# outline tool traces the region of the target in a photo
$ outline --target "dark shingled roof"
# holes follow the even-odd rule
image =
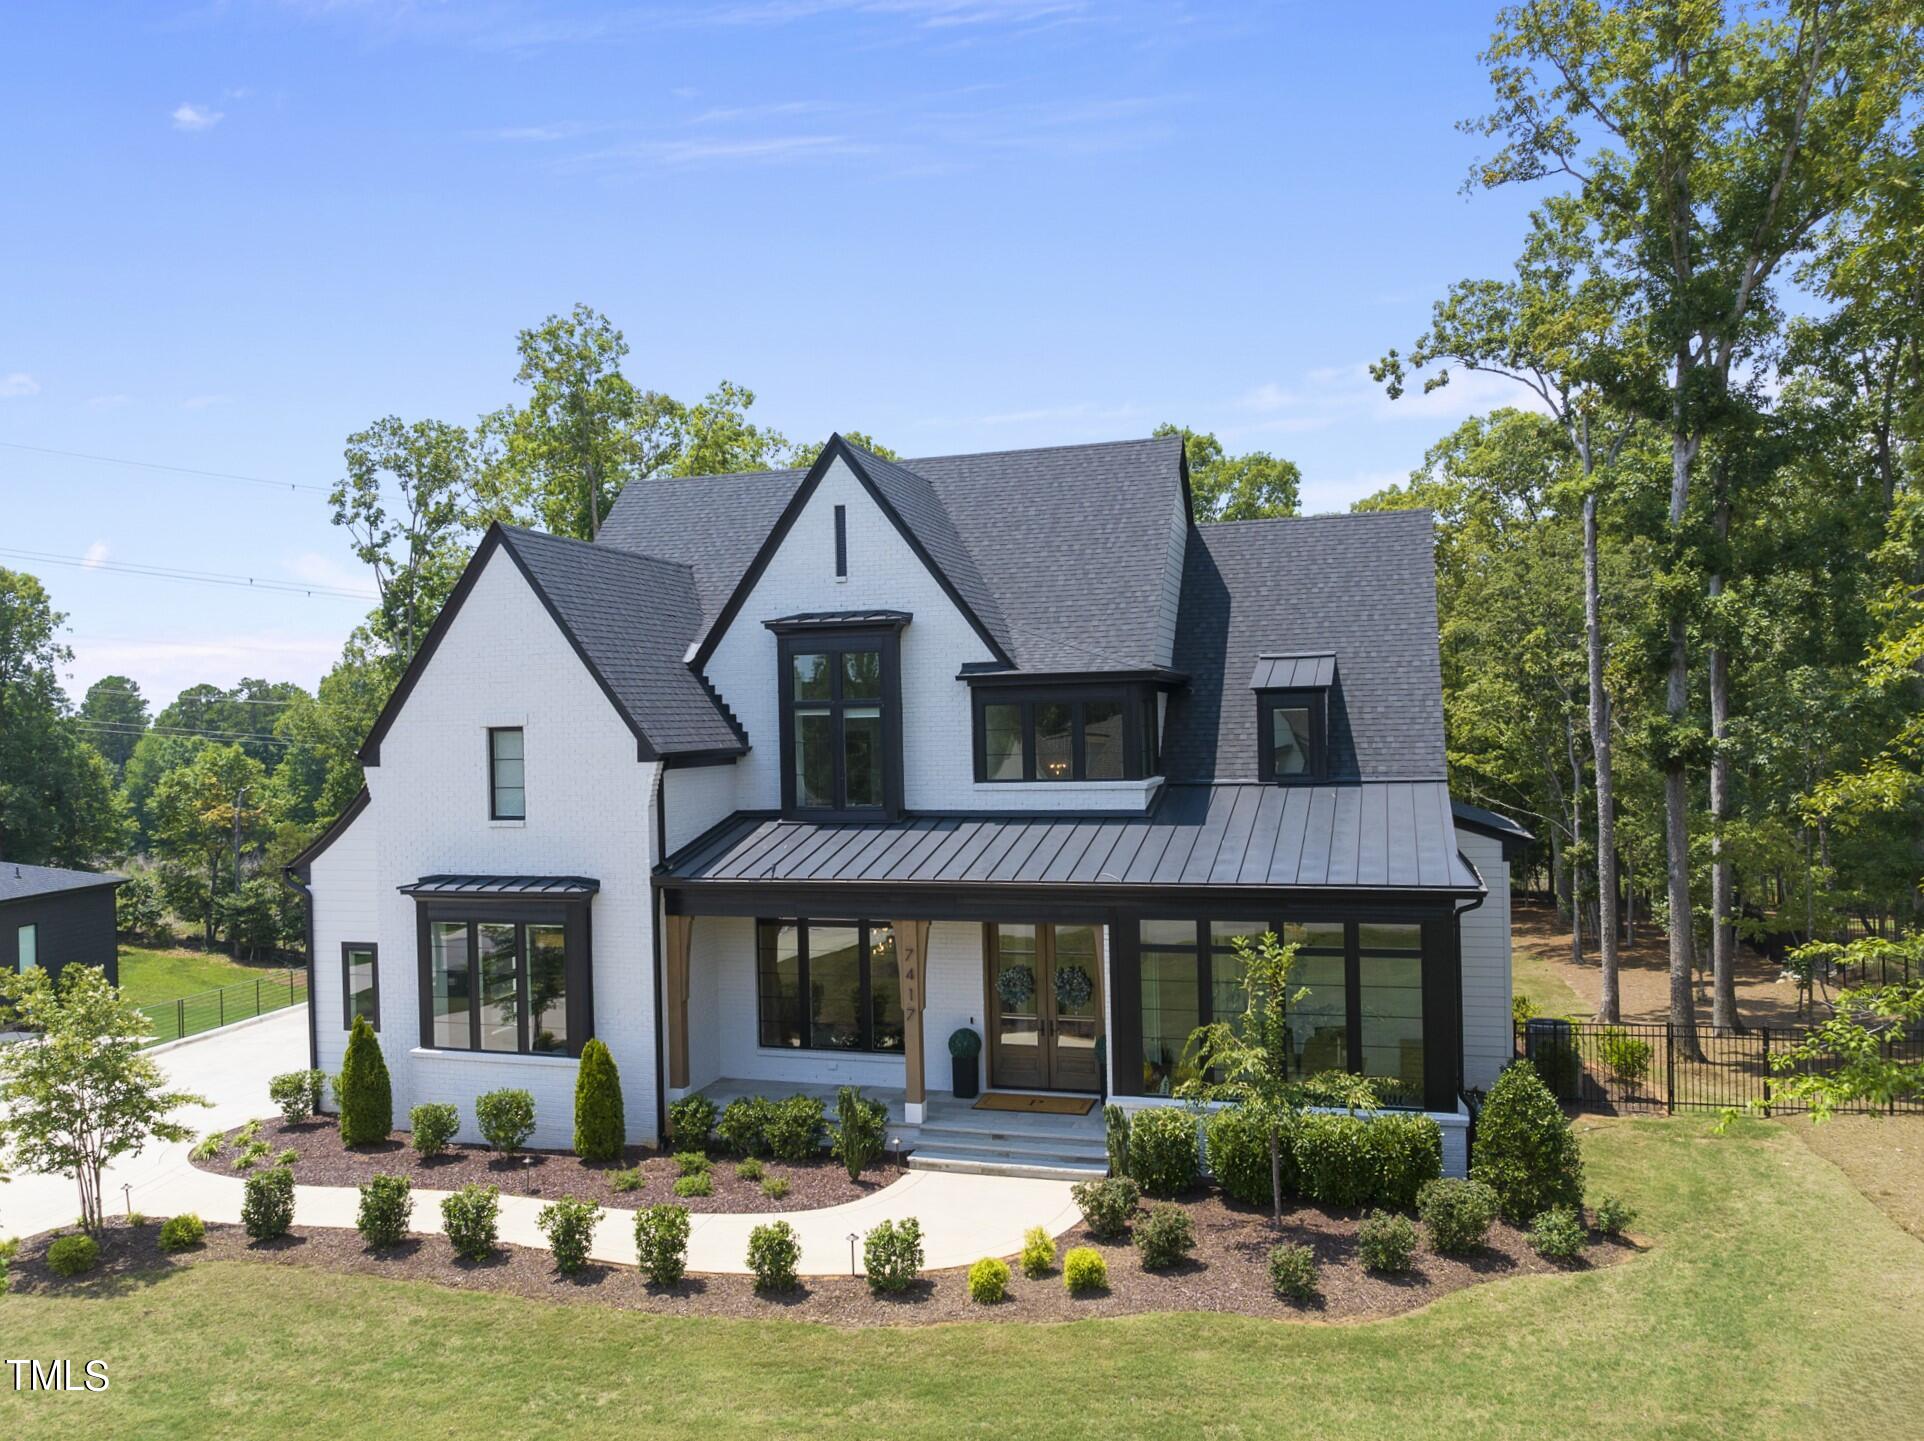
[[[0,903],[26,899],[52,894],[122,884],[126,877],[110,872],[93,872],[0,861]]]
[[[661,756],[744,748],[739,731],[723,705],[684,659],[700,623],[701,613],[693,575],[687,565],[515,527],[502,526],[502,543],[524,570],[633,729]]]
[[[1167,787],[1148,816],[923,816],[877,825],[830,824],[749,815],[674,857],[669,873],[675,881],[696,884],[791,882],[912,885],[1074,885],[1362,888],[1477,893],[1482,884],[1457,851],[1447,786],[1441,781],[1289,786],[1253,784]]]
[[[1441,780],[1446,776],[1431,514],[1417,509],[1197,526],[1189,536],[1174,658],[1174,669],[1189,674],[1190,684],[1170,697],[1163,749],[1171,781],[1253,780],[1257,762],[1256,699],[1244,685],[1261,655],[1331,653],[1336,659],[1329,708],[1330,780]]]
[[[886,462],[860,452],[860,463],[986,628],[1025,671],[1074,671],[1140,668],[1155,664],[1171,520],[1182,499],[1180,438],[1163,438]],[[803,470],[652,480],[627,486],[601,529],[597,543],[678,561],[692,570],[706,630],[726,603],[804,477]]]

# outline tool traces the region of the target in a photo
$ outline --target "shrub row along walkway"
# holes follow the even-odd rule
[[[756,1226],[782,1218],[795,1228],[802,1246],[801,1274],[818,1276],[850,1274],[850,1232],[860,1236],[883,1220],[916,1217],[922,1222],[927,1269],[946,1268],[1017,1252],[1026,1229],[1041,1224],[1054,1236],[1081,1223],[1068,1183],[913,1171],[901,1180],[857,1201],[816,1210],[753,1214],[700,1214],[692,1216],[687,1265],[692,1272],[745,1273],[748,1233]],[[306,1052],[306,1010],[301,1005],[239,1030],[210,1033],[159,1057],[173,1085],[205,1095],[214,1103],[211,1109],[191,1108],[183,1119],[198,1130],[229,1129],[261,1113],[270,1075],[286,1069],[288,1056]],[[188,1160],[189,1144],[156,1145],[110,1169],[104,1187],[110,1213],[120,1211],[125,1183],[133,1209],[155,1217],[193,1211],[209,1222],[239,1222],[244,1179],[201,1171]],[[25,1235],[73,1223],[79,1207],[74,1181],[52,1176],[16,1176],[0,1193],[0,1235]],[[338,1186],[296,1186],[297,1225],[353,1228],[359,1200],[356,1188]],[[503,1193],[500,1211],[500,1240],[532,1248],[547,1248],[534,1220],[545,1200]],[[598,1261],[634,1262],[632,1210],[607,1209],[591,1252]],[[412,1229],[429,1234],[440,1232],[440,1190],[416,1189]]]

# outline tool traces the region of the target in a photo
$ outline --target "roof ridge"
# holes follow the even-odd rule
[[[929,461],[986,458],[1028,454],[1040,454],[1058,451],[1095,449],[1150,444],[1160,441],[1180,442],[1180,436],[1152,436],[1130,437],[1112,440],[1090,441],[1043,446],[1013,447],[997,450],[955,452],[906,458],[898,463],[909,464]]]
[[[539,541],[583,547],[601,554],[618,556],[628,559],[646,561],[687,572],[692,580],[694,567],[688,562],[674,559],[613,542],[603,545],[600,540],[585,540],[575,537],[557,535],[540,529],[501,522],[497,522],[506,539],[530,538]]]
[[[1320,521],[1343,521],[1369,519],[1377,520],[1410,517],[1420,515],[1429,517],[1434,524],[1434,509],[1427,507],[1410,507],[1391,510],[1321,512],[1305,515],[1256,517],[1222,521],[1197,521],[1197,529],[1207,531],[1219,531],[1240,527],[1269,527]]]

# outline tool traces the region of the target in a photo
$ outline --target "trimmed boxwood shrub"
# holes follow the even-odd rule
[[[416,1153],[425,1158],[438,1156],[444,1154],[459,1128],[458,1110],[453,1104],[436,1102],[413,1106],[410,1111],[411,1144]]]
[[[685,1274],[687,1245],[690,1232],[689,1210],[685,1207],[671,1204],[659,1204],[636,1211],[634,1225],[639,1267],[654,1285],[666,1287],[676,1286]]]
[[[189,1212],[170,1217],[162,1223],[158,1237],[158,1244],[163,1251],[174,1252],[203,1244],[205,1236],[205,1224],[197,1214]]]
[[[1635,1221],[1636,1213],[1627,1203],[1616,1197],[1604,1197],[1595,1205],[1595,1223],[1598,1230],[1608,1236],[1619,1236]]]
[[[93,1237],[85,1234],[72,1234],[59,1237],[49,1244],[46,1254],[47,1264],[57,1274],[67,1277],[78,1276],[94,1268],[98,1261],[99,1245]]]
[[[360,1185],[356,1228],[368,1246],[375,1249],[387,1249],[400,1244],[405,1238],[411,1218],[413,1202],[409,1178],[397,1175],[377,1174],[367,1182]]]
[[[1206,1157],[1210,1172],[1227,1195],[1246,1204],[1268,1206],[1273,1204],[1268,1126],[1260,1110],[1246,1105],[1220,1109],[1209,1118],[1206,1127]],[[1284,1195],[1294,1194],[1298,1188],[1294,1120],[1287,1116],[1282,1119],[1279,1156]]]
[[[1320,1205],[1352,1209],[1366,1204],[1374,1197],[1380,1179],[1376,1153],[1369,1136],[1369,1122],[1350,1114],[1312,1113],[1304,1116],[1295,1136],[1295,1157],[1301,1193]]]
[[[1386,1273],[1397,1273],[1407,1270],[1417,1244],[1416,1228],[1409,1218],[1378,1209],[1363,1221],[1358,1232],[1358,1251],[1367,1269]]]
[[[568,1276],[580,1270],[587,1261],[595,1227],[603,1211],[598,1203],[579,1200],[570,1196],[565,1196],[541,1208],[537,1216],[537,1226],[547,1238],[557,1271]]]
[[[705,1197],[714,1195],[714,1184],[712,1174],[706,1171],[700,1171],[678,1176],[673,1185],[673,1191],[677,1196],[685,1198]]]
[[[1189,1215],[1181,1206],[1167,1201],[1154,1205],[1134,1227],[1134,1242],[1140,1253],[1143,1267],[1150,1270],[1167,1268],[1179,1264],[1196,1246],[1195,1227]]]
[[[1272,1286],[1278,1295],[1300,1303],[1310,1301],[1319,1289],[1319,1268],[1313,1251],[1309,1246],[1298,1243],[1285,1243],[1272,1248],[1269,1259],[1269,1269]]]
[[[1367,1121],[1369,1146],[1374,1155],[1377,1179],[1372,1200],[1384,1205],[1406,1210],[1414,1207],[1421,1187],[1442,1175],[1442,1142],[1440,1125],[1428,1116],[1407,1113],[1378,1115]]]
[[[1529,1234],[1530,1244],[1539,1254],[1551,1259],[1570,1260],[1578,1258],[1588,1243],[1588,1234],[1578,1211],[1574,1207],[1556,1206],[1545,1210],[1532,1221]]]
[[[998,1258],[986,1257],[971,1265],[967,1276],[969,1296],[973,1303],[986,1305],[996,1304],[1005,1300],[1011,1273],[1007,1264]]]
[[[717,1112],[714,1103],[708,1097],[697,1094],[670,1103],[667,1109],[669,1141],[676,1150],[705,1149],[715,1128]]]
[[[781,1199],[786,1197],[791,1189],[791,1183],[786,1177],[769,1175],[762,1178],[760,1188],[763,1194],[772,1199]]]
[[[250,1237],[258,1241],[271,1239],[284,1235],[291,1227],[294,1214],[294,1183],[292,1171],[284,1167],[274,1167],[250,1175],[245,1182],[242,1215],[243,1226]]]
[[[679,1175],[684,1177],[709,1173],[713,1167],[713,1163],[706,1153],[701,1151],[682,1151],[675,1154],[674,1158]]]
[[[1072,1196],[1091,1232],[1100,1239],[1115,1240],[1126,1235],[1141,1198],[1140,1189],[1134,1181],[1125,1176],[1077,1182],[1072,1188]]]
[[[767,1147],[776,1159],[793,1162],[809,1160],[818,1156],[823,1148],[825,1109],[820,1098],[797,1094],[773,1103],[765,1130]]]
[[[767,1130],[773,1117],[774,1103],[764,1096],[738,1098],[727,1105],[714,1126],[715,1134],[729,1151],[740,1156],[761,1156],[769,1153]]]
[[[504,1088],[480,1094],[475,1100],[475,1109],[478,1128],[489,1145],[498,1152],[510,1154],[522,1147],[532,1135],[535,1127],[534,1099],[525,1089]]]
[[[1023,1275],[1030,1279],[1040,1279],[1054,1269],[1056,1261],[1056,1247],[1053,1239],[1043,1226],[1031,1227],[1025,1234],[1024,1242],[1019,1259]]]
[[[792,1291],[796,1286],[800,1252],[799,1238],[791,1225],[783,1220],[756,1226],[750,1233],[746,1259],[758,1290],[781,1292]]]
[[[385,1140],[393,1128],[391,1081],[378,1041],[365,1016],[356,1015],[336,1086],[341,1141],[348,1146],[372,1144]]]
[[[765,1167],[759,1159],[749,1157],[742,1160],[734,1166],[734,1173],[737,1179],[749,1182],[759,1182],[765,1177]]]
[[[1418,1192],[1417,1209],[1428,1235],[1431,1249],[1441,1254],[1460,1254],[1476,1250],[1483,1245],[1489,1229],[1499,1213],[1498,1199],[1494,1191],[1482,1182],[1460,1178],[1432,1179]]]
[[[583,1160],[605,1162],[620,1159],[625,1141],[625,1117],[618,1070],[606,1043],[595,1037],[584,1044],[578,1063],[574,1100],[574,1150]]]
[[[1194,1187],[1199,1177],[1199,1161],[1196,1117],[1186,1109],[1170,1106],[1140,1110],[1131,1118],[1128,1139],[1129,1175],[1149,1196],[1174,1197]]]
[[[1064,1287],[1072,1294],[1086,1294],[1106,1290],[1108,1286],[1106,1261],[1100,1252],[1091,1247],[1076,1247],[1067,1252],[1063,1260]]]
[[[914,1282],[924,1260],[921,1228],[917,1219],[912,1217],[898,1222],[885,1220],[868,1232],[864,1240],[864,1269],[871,1292],[877,1294],[901,1293]]]
[[[469,1184],[443,1198],[441,1208],[444,1230],[457,1255],[469,1261],[483,1261],[492,1253],[496,1242],[499,1206],[498,1187]]]
[[[1560,1107],[1530,1065],[1513,1063],[1500,1074],[1479,1116],[1470,1176],[1495,1190],[1504,1219],[1522,1224],[1555,1206],[1579,1207],[1583,1192],[1583,1169],[1578,1143]]]
[[[326,1075],[318,1070],[301,1070],[273,1076],[270,1080],[269,1088],[270,1098],[280,1111],[284,1120],[291,1124],[307,1120],[318,1110]]]

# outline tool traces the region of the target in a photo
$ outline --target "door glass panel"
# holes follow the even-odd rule
[[[469,1015],[471,1001],[471,973],[468,949],[468,929],[465,922],[434,922],[430,929],[430,955],[433,1016],[432,1035],[436,1046],[466,1049],[470,1044]]]
[[[1020,704],[1008,703],[984,704],[983,714],[985,757],[985,777],[990,780],[1019,780],[1023,778],[1024,761]]]
[[[849,808],[880,807],[883,803],[882,719],[880,709],[875,707],[851,707],[844,712],[844,744],[847,791],[846,804]]]
[[[480,1048],[484,1050],[513,1052],[519,1050],[518,1027],[518,965],[517,928],[514,924],[482,923],[476,927],[481,983]]]
[[[791,658],[794,700],[829,700],[831,695],[832,674],[827,653],[796,653]]]
[[[841,652],[842,678],[842,699],[847,700],[880,700],[882,696],[880,651],[864,650]]]
[[[1098,989],[1099,967],[1096,928],[1089,926],[1059,926],[1054,929],[1054,955],[1050,981],[1055,1009],[1057,1060],[1059,1070],[1065,1062],[1074,1068],[1070,1074],[1079,1076],[1093,1069],[1093,1049],[1102,1029]]]
[[[535,1052],[565,1052],[567,1048],[565,934],[562,925],[530,925],[526,929],[529,960],[530,1049]]]
[[[1178,1064],[1190,1036],[1200,1022],[1198,957],[1194,951],[1182,952],[1144,950],[1141,956],[1141,1008],[1143,1039],[1143,1094],[1166,1095],[1189,1074]]]
[[[1038,963],[1037,928],[1031,925],[1005,924],[996,927],[996,963],[993,983],[995,995],[993,1008],[997,1016],[999,1046],[1036,1053],[1040,1044],[1041,979]]]
[[[1073,778],[1073,708],[1067,704],[1038,703],[1035,707],[1036,755],[1036,778],[1040,780],[1067,780]]]
[[[765,1047],[801,1047],[803,1043],[801,1013],[799,928],[791,924],[765,924],[759,927],[758,981],[760,1005],[760,1044]]]
[[[869,928],[870,1008],[873,1050],[901,1051],[904,1044],[904,1021],[901,1004],[900,976],[892,928],[886,925],[871,924]]]
[[[1120,701],[1091,701],[1084,704],[1084,738],[1085,774],[1088,779],[1120,779],[1124,776],[1123,711]]]
[[[797,712],[795,725],[796,761],[796,804],[801,807],[826,808],[834,804],[834,759],[832,714],[826,710],[803,710]]]
[[[810,1046],[821,1049],[857,1049],[861,1044],[860,1028],[862,1012],[861,959],[858,928],[811,923],[808,930],[809,950],[809,1006]]]

